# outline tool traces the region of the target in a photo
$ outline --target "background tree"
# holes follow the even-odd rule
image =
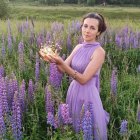
[[[9,17],[8,16],[9,11],[8,2],[5,0],[0,0],[0,19],[5,18]]]
[[[95,5],[95,0],[87,0],[87,4],[88,6],[92,6]]]

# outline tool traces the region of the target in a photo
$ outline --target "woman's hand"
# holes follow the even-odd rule
[[[64,73],[66,71],[63,69],[64,61],[60,56],[59,56],[57,52],[54,53],[56,54],[48,54],[44,53],[44,50],[42,49],[40,49],[39,54],[41,58],[45,61],[49,62],[50,63],[56,63],[58,70],[59,71]]]
[[[56,54],[51,55],[53,54],[47,55],[50,61],[52,61],[58,65],[63,65],[64,64],[64,60],[59,56],[57,52],[54,53]]]
[[[58,55],[57,50],[54,55],[47,55],[49,56],[49,60],[54,61],[52,62],[56,63],[58,70],[59,71],[64,73],[65,71],[63,67],[65,64],[64,60]]]
[[[51,63],[51,62],[54,63],[56,62],[54,61],[53,60],[50,56],[43,52],[45,51],[43,49],[39,49],[41,50],[38,52],[39,55],[43,60]]]

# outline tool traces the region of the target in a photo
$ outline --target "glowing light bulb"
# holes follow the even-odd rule
[[[45,47],[43,50],[44,53],[48,55],[50,54],[53,55],[54,53],[52,49],[53,48],[47,47],[49,48]]]

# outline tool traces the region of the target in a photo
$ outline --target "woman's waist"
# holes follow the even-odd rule
[[[80,85],[80,86],[84,86],[87,85],[85,86],[90,85],[96,85],[98,76],[95,76],[93,77],[84,84],[80,84],[80,82],[79,82],[74,79],[73,79],[72,83],[75,84],[73,83]]]

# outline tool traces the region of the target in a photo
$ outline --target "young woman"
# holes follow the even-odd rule
[[[100,98],[99,89],[99,76],[102,65],[104,63],[105,55],[105,51],[101,46],[99,42],[97,42],[98,37],[106,30],[106,25],[103,16],[99,14],[95,13],[89,13],[83,18],[82,27],[81,25],[82,35],[84,41],[82,44],[78,44],[73,50],[69,57],[64,61],[57,54],[55,55],[45,55],[41,49],[40,53],[44,60],[50,62],[56,63],[57,66],[60,71],[65,72],[71,76],[72,76],[74,80],[71,83],[68,90],[67,94],[66,103],[69,105],[71,117],[72,117],[74,129],[77,130],[78,124],[79,123],[77,123],[80,118],[82,108],[81,103],[85,104],[89,102],[92,106],[93,122],[94,133],[93,131],[94,140],[107,140],[107,125],[109,121],[109,115],[103,108],[103,106]]]

